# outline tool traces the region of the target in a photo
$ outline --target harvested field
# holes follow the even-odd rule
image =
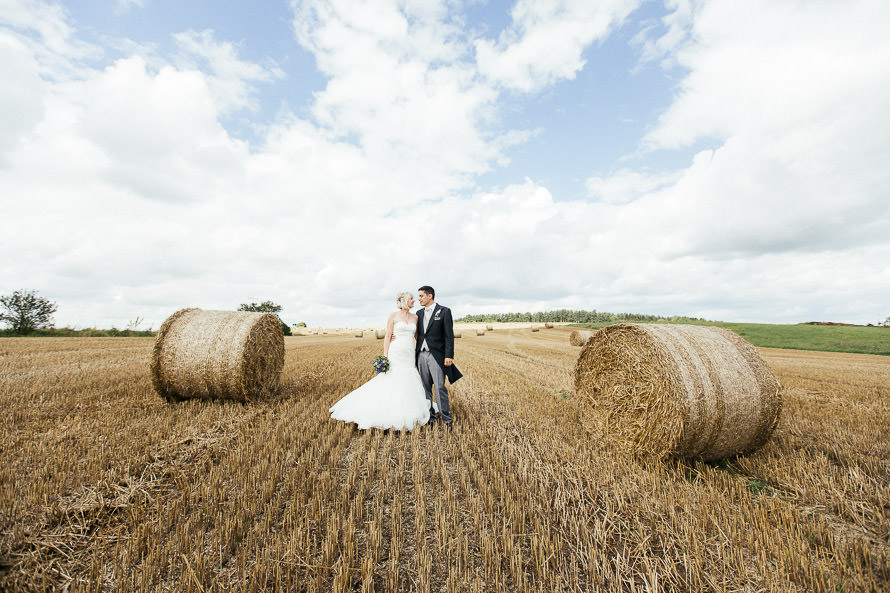
[[[783,386],[783,412],[772,438],[751,456],[715,464],[639,461],[608,442],[599,422],[586,420],[572,391],[572,373],[579,349],[568,344],[568,328],[546,331],[503,330],[458,343],[455,361],[466,376],[452,390],[455,431],[423,428],[411,433],[360,432],[328,418],[327,407],[373,375],[369,362],[380,353],[381,343],[336,335],[286,338],[286,360],[279,397],[252,403],[192,400],[168,405],[152,391],[149,369],[153,338],[0,339],[0,591],[657,591],[884,591],[890,578],[890,357],[758,349]]]

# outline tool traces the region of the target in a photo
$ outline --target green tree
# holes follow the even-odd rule
[[[250,302],[249,304],[245,303],[239,304],[238,311],[260,312],[265,313],[272,313],[279,317],[281,324],[283,334],[287,336],[293,335],[292,334],[290,327],[282,321],[278,315],[284,308],[270,300],[268,300],[261,303]]]
[[[7,323],[15,333],[25,335],[37,329],[42,328],[53,327],[52,316],[57,310],[57,304],[43,297],[38,296],[37,291],[16,290],[10,295],[0,297],[0,321]]]

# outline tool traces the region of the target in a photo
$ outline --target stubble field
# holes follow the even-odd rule
[[[3,339],[0,348],[0,590],[8,591],[882,591],[890,579],[890,357],[760,349],[783,386],[784,406],[780,423],[768,446],[748,457],[715,465],[631,459],[612,446],[589,406],[572,394],[572,368],[580,350],[568,344],[568,329],[502,330],[456,340],[456,362],[466,377],[451,389],[456,429],[424,428],[408,433],[357,430],[327,418],[329,405],[371,377],[370,360],[382,350],[381,340],[340,336],[288,337],[283,386],[277,399],[258,403],[188,402],[169,405],[151,390],[148,367],[152,338]]]

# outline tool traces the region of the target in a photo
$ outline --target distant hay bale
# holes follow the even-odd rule
[[[358,338],[362,338],[364,334],[365,333],[361,330],[355,332],[355,337]]]
[[[576,346],[583,346],[589,339],[593,335],[594,331],[578,330],[573,330],[570,335],[570,341],[571,345]]]
[[[386,334],[384,329],[376,329],[375,334],[377,339],[384,339]]]
[[[537,332],[540,330],[540,326],[538,325],[532,325],[531,327],[531,331],[533,332]]]
[[[485,328],[488,331],[493,331],[493,326],[489,324],[490,325],[486,325]]]
[[[461,338],[462,336],[462,335],[461,331],[454,331],[453,334],[454,338]]]
[[[753,346],[731,331],[716,327],[677,325],[617,324],[596,332],[581,351],[575,370],[575,388],[580,395],[605,411],[607,431],[624,447],[636,453],[660,458],[673,457],[708,461],[746,453],[761,447],[769,438],[778,421],[781,407],[780,386],[774,375]]]
[[[545,322],[544,324],[544,328],[548,329],[552,329],[554,327],[553,323],[549,322]]]
[[[166,319],[158,332],[151,359],[151,375],[154,389],[168,401],[197,398],[204,399],[231,399],[245,401],[269,395],[277,390],[284,362],[284,339],[280,321],[276,315],[269,313],[219,311],[188,308],[176,312]]]
[[[485,334],[485,330],[483,329],[478,329],[477,327],[476,331],[476,335],[479,336],[484,336]]]

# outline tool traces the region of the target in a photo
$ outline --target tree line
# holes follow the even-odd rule
[[[558,309],[544,312],[520,312],[477,314],[467,315],[454,321],[467,323],[480,322],[556,322],[579,323],[617,323],[622,322],[695,321],[702,322],[706,319],[678,316],[663,316],[647,314],[629,313],[614,313],[591,310],[580,310]]]

